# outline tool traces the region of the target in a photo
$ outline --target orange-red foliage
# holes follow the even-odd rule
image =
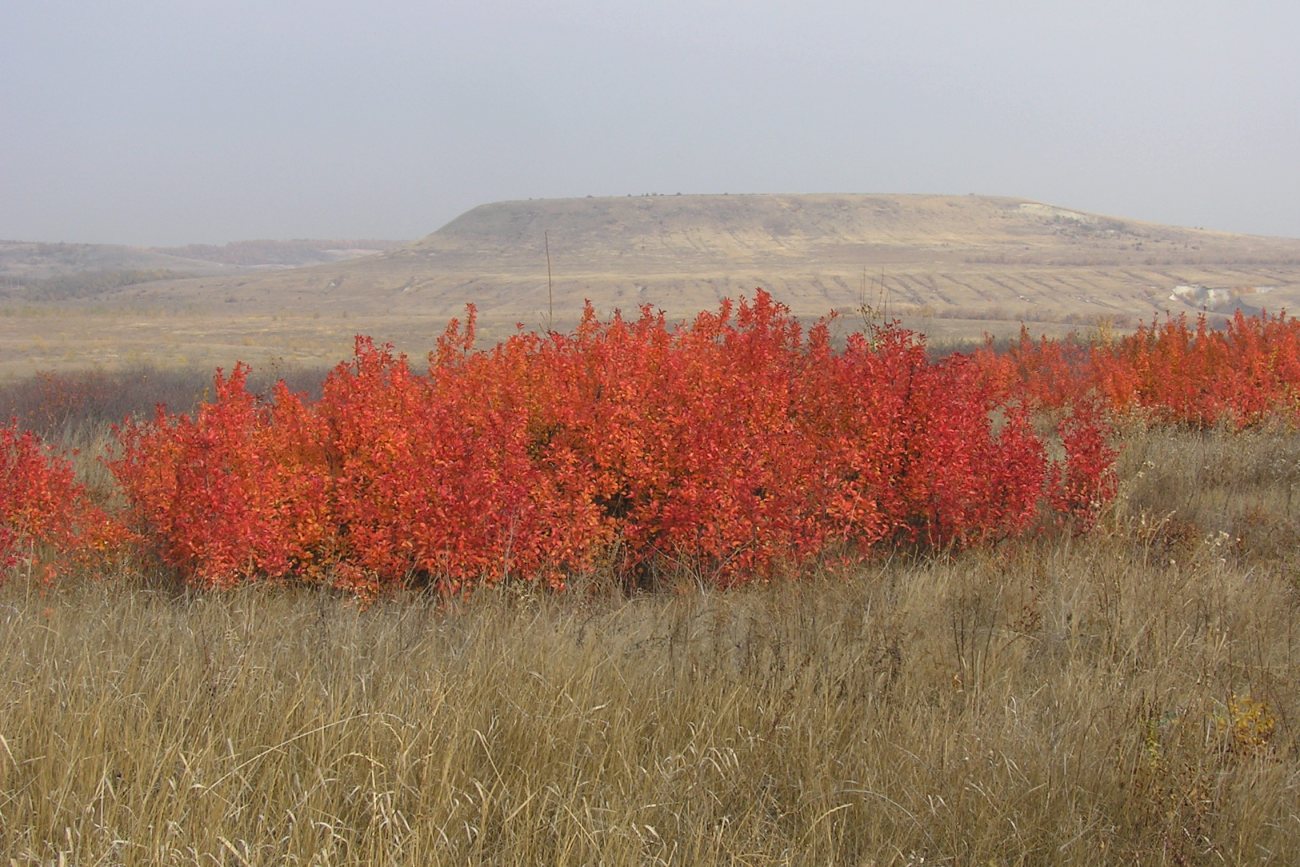
[[[473,309],[465,326],[453,320],[421,371],[388,347],[358,338],[354,358],[331,372],[320,400],[310,404],[282,387],[265,403],[247,392],[245,366],[215,380],[214,398],[191,418],[166,414],[121,429],[122,455],[112,466],[130,502],[134,520],[155,551],[189,580],[209,587],[280,577],[327,581],[363,594],[414,580],[452,591],[512,575],[562,586],[568,576],[606,565],[632,581],[665,560],[685,560],[722,585],[763,578],[831,551],[864,554],[880,544],[962,545],[1019,534],[1050,510],[1086,525],[1113,490],[1110,452],[1099,416],[1085,413],[1065,422],[1066,462],[1051,464],[1020,403],[1002,400],[983,366],[962,356],[932,363],[918,337],[895,326],[853,336],[836,352],[825,321],[805,332],[787,310],[760,290],[752,301],[728,302],[674,328],[647,307],[636,319],[599,320],[590,305],[573,334],[519,334],[488,350],[475,350]]]
[[[1019,343],[1003,355],[987,347],[974,355],[991,386],[1001,394],[1019,396],[1035,406],[1056,407],[1094,397],[1121,414],[1140,410],[1155,422],[1207,427],[1222,423],[1241,429],[1274,418],[1293,426],[1300,418],[1300,322],[1283,314],[1247,317],[1239,310],[1223,330],[1212,330],[1203,314],[1192,326],[1184,315],[1141,326],[1135,333],[1112,342],[1089,345],[1077,341],[1031,340],[1023,329]]]
[[[0,570],[7,570],[19,562],[20,549],[25,545],[47,549],[55,556],[45,564],[47,575],[57,572],[60,557],[80,558],[124,540],[123,529],[89,501],[84,487],[75,481],[73,469],[68,461],[53,454],[30,432],[22,431],[13,423],[0,426]]]

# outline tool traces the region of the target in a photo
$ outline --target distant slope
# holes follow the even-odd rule
[[[1228,315],[1233,309],[1300,309],[1300,241],[1182,228],[1104,216],[1017,198],[971,196],[827,195],[660,196],[499,202],[474,208],[421,240],[369,256],[296,268],[219,270],[249,251],[193,247],[144,252],[215,269],[193,279],[172,279],[107,289],[84,301],[72,298],[46,328],[74,328],[76,304],[93,309],[105,349],[94,357],[115,364],[121,340],[147,354],[157,351],[146,335],[162,316],[185,321],[162,334],[185,359],[258,356],[334,361],[347,353],[353,333],[366,332],[418,354],[427,350],[447,319],[476,304],[482,333],[491,340],[523,326],[568,328],[589,298],[602,314],[646,305],[682,319],[719,301],[765,287],[802,317],[858,312],[865,304],[941,340],[1015,331],[1023,321],[1034,331],[1059,333],[1104,322],[1121,329],[1168,311]],[[116,314],[131,325],[108,322]]]
[[[251,269],[296,267],[351,259],[397,248],[406,242],[395,241],[313,240],[275,241],[260,240],[235,242],[222,245],[195,245],[167,248],[151,248],[116,245],[0,241],[0,292],[30,300],[87,297],[114,289],[150,282],[190,277],[241,273]]]
[[[168,248],[152,248],[152,252],[206,262],[252,268],[263,267],[300,267],[308,265],[342,261],[380,252],[389,251],[405,245],[406,241],[376,240],[299,240],[282,241],[268,240],[236,241],[220,245],[195,244]]]
[[[223,269],[211,263],[148,249],[113,245],[0,241],[0,285],[14,286],[41,280],[81,273],[115,271],[161,271],[203,273],[218,273]]]

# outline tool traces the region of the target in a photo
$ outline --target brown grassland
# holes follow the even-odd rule
[[[325,593],[286,586],[194,595],[139,562],[48,588],[18,573],[0,588],[0,851],[10,864],[704,864],[1007,865],[1295,863],[1300,846],[1300,581],[1300,435],[1279,430],[1241,433],[1156,430],[1134,425],[1122,433],[1121,494],[1088,536],[1053,535],[958,553],[893,556],[847,575],[812,568],[798,580],[722,593],[708,590],[687,567],[663,576],[661,591],[628,596],[594,575],[562,596],[515,584],[455,600],[419,595],[383,600],[367,610]],[[84,446],[80,469],[93,486],[107,483],[92,461],[102,430],[63,420],[62,441]]]

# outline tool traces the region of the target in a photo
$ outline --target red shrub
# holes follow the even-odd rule
[[[450,591],[511,575],[561,586],[566,576],[607,564],[632,579],[668,559],[685,561],[723,585],[760,578],[837,547],[864,552],[881,543],[963,545],[1023,532],[1045,507],[1093,510],[1106,456],[1080,439],[1064,468],[1050,468],[1024,408],[1002,402],[981,365],[961,357],[932,364],[916,336],[894,327],[851,337],[845,351],[834,351],[824,321],[805,333],[787,309],[762,293],[673,329],[648,308],[636,320],[598,320],[590,306],[573,334],[519,334],[486,352],[473,349],[473,309],[464,328],[453,320],[421,373],[389,348],[359,337],[354,359],[334,369],[317,404],[307,405],[282,388],[265,404],[246,392],[244,367],[216,380],[215,398],[192,418],[166,416],[122,429],[123,457],[114,464],[139,524],[164,559],[198,584],[225,585],[254,578],[328,579],[362,593],[409,581],[428,582]]]
[[[228,378],[218,371],[214,381],[214,400],[202,406],[194,416],[170,416],[160,408],[151,423],[128,423],[119,430],[123,456],[109,464],[129,498],[137,525],[165,562],[182,571],[190,581],[206,586],[228,586],[250,577],[318,576],[320,564],[332,557],[334,528],[329,501],[323,429],[315,415],[281,385],[271,404],[264,404],[246,390],[247,366],[237,365]]]
[[[1058,428],[1066,454],[1065,464],[1052,467],[1051,479],[1052,501],[1058,512],[1073,519],[1080,532],[1092,529],[1101,508],[1114,497],[1117,491],[1118,481],[1113,469],[1116,453],[1109,443],[1101,412],[1093,403],[1085,401],[1075,406],[1072,414],[1061,421]]]
[[[1297,421],[1297,390],[1300,386],[1300,323],[1284,315],[1247,317],[1239,310],[1222,330],[1212,329],[1203,314],[1192,327],[1184,315],[1141,326],[1135,333],[1118,340],[1088,346],[1080,341],[1030,340],[1023,330],[1019,343],[1001,355],[988,346],[973,355],[989,385],[1038,407],[1063,407],[1099,397],[1111,409],[1124,414],[1139,411],[1158,422],[1204,427],[1225,423],[1239,429],[1277,418],[1294,425]]]
[[[62,560],[101,551],[123,540],[121,529],[88,500],[84,487],[75,481],[71,463],[55,455],[32,434],[12,424],[0,426],[0,569],[6,570],[17,564],[24,544],[47,549],[54,557],[46,563],[46,576],[54,576]]]

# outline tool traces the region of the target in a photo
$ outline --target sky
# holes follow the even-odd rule
[[[970,193],[1017,196],[1107,215],[1300,238],[1300,3],[1247,0],[1110,0],[774,2],[767,0],[555,0],[551,2],[338,0],[5,0],[0,40],[0,235],[2,239],[161,245],[263,238],[419,238],[480,203],[512,199],[653,193]]]

